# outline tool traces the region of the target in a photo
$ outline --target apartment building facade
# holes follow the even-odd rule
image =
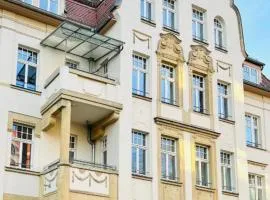
[[[1,117],[0,197],[6,200],[36,199],[61,200],[85,199],[154,200],[196,200],[238,199],[265,200],[270,199],[269,186],[269,143],[268,130],[270,82],[262,73],[264,64],[249,57],[245,49],[240,13],[232,0],[132,0],[1,0],[0,7],[0,90],[3,95],[0,105]]]

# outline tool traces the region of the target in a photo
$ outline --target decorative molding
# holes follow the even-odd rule
[[[134,45],[136,43],[136,39],[137,39],[142,42],[147,42],[148,46],[148,49],[150,49],[150,46],[151,36],[145,34],[135,30],[133,30],[133,41]]]
[[[221,61],[217,61],[217,72],[219,72],[219,69],[223,69],[221,70],[226,71],[228,70],[229,72],[229,76],[231,76],[231,71],[232,65],[227,63],[225,63]]]
[[[262,167],[263,169],[267,167],[269,165],[267,164],[258,162],[250,160],[246,161],[248,162],[248,164],[259,167]]]
[[[211,53],[207,48],[202,45],[191,45],[191,49],[192,49],[189,54],[189,56],[188,65],[191,66],[191,67],[207,73],[209,72],[212,73],[214,72],[213,63],[212,57],[210,57],[210,53]]]
[[[58,173],[58,169],[56,169],[44,175],[43,176],[43,185],[44,189],[43,193],[44,195],[55,192],[56,190],[57,192],[57,181]]]
[[[222,191],[222,194],[225,195],[235,197],[239,197],[239,193],[231,192],[226,191]]]

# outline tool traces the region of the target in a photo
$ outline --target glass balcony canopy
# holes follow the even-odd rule
[[[83,26],[70,22],[65,21],[55,30],[49,35],[41,41],[41,45],[47,46],[78,56],[95,61],[97,61],[102,58],[112,53],[118,53],[122,50],[124,42],[93,32],[92,28],[87,28]]]

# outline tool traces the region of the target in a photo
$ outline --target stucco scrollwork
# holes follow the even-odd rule
[[[170,33],[166,33],[168,34],[160,34],[161,38],[158,45],[157,54],[164,58],[165,58],[179,62],[185,62],[185,60],[183,54],[183,50],[181,46],[181,40],[179,39],[174,35]]]
[[[56,169],[50,172],[45,175],[44,176],[44,194],[46,194],[54,192],[57,190],[57,184],[58,170]]]
[[[212,73],[214,72],[213,61],[210,55],[211,52],[206,48],[202,45],[191,45],[191,49],[192,49],[189,54],[189,60],[188,62],[189,66],[193,67],[206,72],[210,72]]]

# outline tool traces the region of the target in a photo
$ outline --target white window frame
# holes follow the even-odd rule
[[[221,167],[222,185],[222,190],[224,191],[231,192],[235,192],[234,175],[234,170],[233,166],[234,162],[233,158],[233,154],[229,152],[223,151],[221,151],[220,155],[221,163]],[[227,170],[229,167],[230,171],[231,183],[227,183],[227,179],[226,178],[227,174]]]
[[[141,10],[141,18],[151,21],[153,21],[153,4],[152,0],[140,0],[141,8],[140,6]],[[150,5],[150,14],[148,13],[149,9],[148,11],[148,5]]]
[[[196,163],[198,163],[198,168],[200,169],[196,169],[196,173],[198,171],[199,174],[196,174],[196,185],[198,185],[204,187],[210,188],[211,185],[210,180],[210,166],[209,151],[209,147],[202,145],[196,145]],[[208,183],[204,183],[202,179],[202,163],[205,163],[207,167],[207,177]],[[206,159],[205,159],[201,157],[202,156],[198,157],[198,148],[203,149],[201,148],[206,149]],[[201,154],[201,151],[200,152]]]
[[[161,73],[160,71],[161,77],[161,100],[163,103],[176,104],[176,72],[175,67],[166,64],[162,64],[161,69]],[[166,81],[165,82],[165,90],[164,92],[165,96],[163,98],[162,93],[162,80]],[[167,91],[170,90],[170,83],[173,83],[172,89],[173,93],[171,97],[169,94],[171,93]],[[169,68],[169,74],[164,72],[164,68],[166,72]]]
[[[43,9],[49,12],[55,13],[54,12],[50,10],[51,5],[51,1],[57,1],[57,9],[55,14],[58,14],[59,13],[60,1],[58,0],[41,0],[37,1],[39,2],[39,8],[42,9],[44,8],[41,8],[40,1],[47,1],[47,7],[48,5],[47,9]]]
[[[218,82],[218,112],[219,118],[224,119],[229,119],[231,117],[230,114],[231,109],[230,92],[230,85],[226,83],[220,82]],[[227,101],[227,111],[225,109],[224,103],[226,99]],[[222,86],[224,88],[224,92],[220,91],[221,89]],[[227,112],[227,114],[225,113]]]
[[[246,131],[246,138],[247,136],[247,129],[248,127],[251,128],[251,141],[248,141],[248,137],[246,141],[246,142],[248,146],[257,147],[262,147],[262,137],[260,127],[260,117],[250,114],[246,113],[245,115]],[[256,140],[255,133],[257,130],[257,140],[258,140],[256,144]],[[247,118],[250,118],[250,124],[247,123]],[[254,124],[255,118],[257,121],[257,126]]]
[[[19,165],[17,166],[11,165],[11,153],[13,152],[10,152],[9,166],[14,167],[12,168],[17,168],[22,169],[29,170],[33,169],[33,165],[34,155],[33,156],[34,150],[34,134],[35,128],[31,126],[23,124],[17,123],[13,123],[13,131],[15,131],[14,128],[14,126],[21,126],[23,130],[23,126],[24,127],[28,129],[32,129],[32,135],[31,140],[29,139],[18,138],[17,135],[17,131],[16,133],[16,137],[11,136],[11,143],[10,147],[11,149],[12,142],[18,142],[20,143],[19,156],[19,162],[21,163],[15,163]],[[31,149],[30,164],[29,168],[25,167],[22,167],[22,144],[24,143],[29,144],[31,145]],[[23,135],[23,131],[22,132],[21,130],[21,135]]]
[[[137,95],[144,96],[149,96],[148,89],[148,75],[149,77],[148,70],[149,66],[148,62],[149,62],[147,57],[139,55],[135,53],[134,53],[132,57],[133,68],[133,72],[131,73],[136,73],[137,84],[136,88],[133,88],[133,82],[132,85],[132,93]],[[140,91],[140,73],[144,73],[145,75],[145,81],[144,90],[146,91]],[[144,67],[145,68],[141,68],[135,65],[135,60],[137,59],[141,62]]]
[[[78,137],[77,135],[70,135],[69,150],[69,155],[71,151],[72,153],[73,151],[74,156],[73,160],[75,160],[77,157],[77,151]],[[74,143],[74,147],[70,147],[71,143],[71,138],[74,138],[74,142],[72,143]]]
[[[205,12],[201,10],[194,8],[192,10],[192,30],[193,38],[197,40],[204,41],[206,40],[206,36],[205,29],[206,31],[205,24]],[[202,35],[199,35],[200,30],[199,25],[202,25],[203,28],[202,29],[203,32]],[[195,30],[194,30],[193,30],[193,26],[195,26]],[[193,31],[194,31],[196,32],[194,33]]]
[[[168,180],[171,181],[178,181],[177,175],[178,177],[177,162],[178,158],[177,157],[177,140],[175,139],[164,136],[162,136],[161,139],[161,155],[164,154],[165,156],[166,163],[166,167],[165,172],[166,170],[166,176],[164,177],[161,171],[161,175],[162,179]],[[170,177],[169,174],[169,156],[174,157],[174,161],[175,161],[174,165],[175,173],[174,171],[175,177]],[[172,141],[174,145],[174,151],[168,150],[169,149],[164,149],[162,145],[163,140],[166,141]],[[161,170],[162,168],[162,163],[161,164]],[[162,162],[162,158],[161,161]]]
[[[250,173],[248,174],[249,178],[249,193],[251,189],[255,189],[255,199],[251,199],[251,195],[250,197],[250,200],[264,200],[265,198],[264,181],[264,176],[259,175]],[[259,198],[258,194],[259,192],[257,191],[261,190],[262,194],[262,199]],[[260,182],[259,180],[260,178]]]
[[[257,84],[259,84],[259,70],[253,67],[252,67],[245,65],[243,67],[243,76],[244,80]],[[252,76],[255,74],[252,75],[252,72],[253,74],[255,71],[256,77],[255,76],[256,80],[254,80],[256,81],[252,80]],[[247,74],[247,78],[246,76]]]
[[[205,87],[206,83],[205,77],[197,74],[193,74],[192,85],[193,89],[192,90],[193,106],[193,110],[196,112],[206,113],[206,91]],[[200,97],[199,92],[203,92],[203,105],[200,106],[204,106],[202,108],[199,106],[200,102]],[[203,87],[200,86],[201,80],[202,80]],[[195,100],[194,97],[194,92],[195,94]]]
[[[134,174],[146,176],[147,175],[148,167],[148,148],[147,137],[147,133],[140,131],[136,130],[132,130],[132,149],[135,148],[136,150],[136,168],[134,172],[132,168],[132,173]],[[140,156],[139,151],[142,150],[145,152],[145,161],[144,165],[145,167],[145,171],[143,172],[140,171]],[[134,136],[135,134],[142,135],[144,140],[145,145],[140,144],[136,144],[133,142]],[[133,154],[133,149],[132,152]]]
[[[224,34],[224,28],[223,24],[220,19],[215,18],[214,21],[214,26],[215,42],[215,47],[223,49],[225,49],[225,45],[224,40],[225,42],[224,37],[225,39]],[[219,33],[219,31],[221,34],[221,39]],[[220,42],[221,40],[221,44]]]
[[[166,28],[173,29],[171,30],[176,30],[177,18],[177,11],[176,13],[177,4],[176,0],[162,0],[163,2],[163,14],[162,12],[163,20],[163,26]],[[173,13],[174,17],[173,22],[174,20],[174,24],[169,24],[169,13]],[[164,21],[164,14],[166,17],[166,21]],[[170,4],[171,6],[171,7],[169,6]],[[171,3],[172,2],[174,3]],[[172,7],[174,8],[171,8]]]

